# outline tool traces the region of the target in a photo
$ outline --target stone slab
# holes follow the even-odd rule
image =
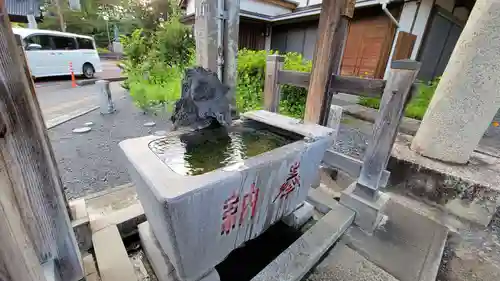
[[[325,257],[317,266],[312,269],[309,276],[303,281],[354,281],[399,281],[397,279],[365,258],[355,251],[351,249],[341,242],[339,242]]]
[[[314,206],[310,204],[307,202],[303,202],[296,210],[287,216],[285,216],[282,220],[285,224],[296,229],[300,228],[313,217],[314,211]]]
[[[407,136],[399,136],[394,145],[391,159],[388,166],[393,174],[390,191],[408,193],[418,196],[427,203],[441,208],[444,213],[450,213],[460,218],[487,226],[500,204],[500,158],[480,153],[473,153],[468,165],[459,165],[446,163],[434,160],[421,156],[409,148],[412,138]]]
[[[354,218],[354,212],[339,204],[338,204],[289,247],[252,279],[252,281],[271,281],[278,280],[297,281],[302,279],[351,224]]]
[[[152,266],[158,281],[180,281],[175,272],[175,269],[167,256],[163,252],[155,237],[150,228],[149,222],[143,222],[138,227],[141,244],[146,255],[149,261]]]
[[[338,203],[333,197],[317,188],[318,189],[310,189],[307,197],[307,201],[313,205],[319,212],[325,214],[329,212],[330,210],[338,205]]]
[[[358,187],[356,182],[353,182],[350,187],[342,192],[340,199],[340,203],[354,211],[355,211],[356,215],[354,223],[364,231],[368,233],[372,233],[375,228],[377,227],[384,217],[383,210],[389,198],[386,194],[382,192],[378,192],[378,196],[372,200],[363,197],[356,194],[356,189],[361,187]]]
[[[79,247],[80,251],[87,252],[92,246],[92,233],[90,227],[86,205],[85,198],[80,198],[82,199],[71,200],[68,204],[70,208],[72,221],[71,222],[72,228],[75,233],[75,237]]]
[[[130,261],[121,237],[117,227],[113,225],[114,226],[109,226],[94,233],[92,238],[94,247],[95,254],[101,278],[102,281],[137,281],[137,278],[135,274],[134,269]]]
[[[138,225],[146,220],[143,208],[138,199],[137,193],[133,184],[127,184],[114,189],[95,194],[85,198],[90,225],[93,232],[99,231],[99,230],[112,225],[117,225],[118,228],[122,236],[125,237],[135,233]]]
[[[124,237],[129,235],[135,231],[138,225],[146,220],[145,214],[141,204],[137,203],[127,207],[113,212],[97,219],[90,220],[90,226],[93,233],[94,233],[106,227],[116,225]]]
[[[86,219],[88,216],[85,199],[83,198],[79,198],[81,199],[77,199],[69,201],[68,204],[70,208],[71,213],[71,217],[73,221],[82,219]]]
[[[83,258],[82,257],[85,276],[85,281],[99,281],[101,280],[99,276],[99,274],[97,270],[96,265],[94,258],[92,254],[87,254]]]
[[[333,150],[329,148],[325,153],[323,159],[323,164],[342,171],[348,174],[350,177],[357,178],[359,177],[363,163],[362,160],[354,158],[342,153]],[[382,173],[379,184],[380,188],[386,187],[390,177],[390,172],[385,169]]]
[[[367,259],[383,269],[396,278],[402,281],[435,280],[448,233],[447,228],[434,222],[391,200],[388,202],[384,211],[388,218],[386,222],[374,231],[372,235],[368,235],[357,227],[352,227],[348,229],[342,239],[344,243],[362,255]]]
[[[89,223],[88,218],[86,219],[82,219],[75,221],[71,221],[71,223],[79,249],[83,252],[90,250],[92,247],[92,231]]]

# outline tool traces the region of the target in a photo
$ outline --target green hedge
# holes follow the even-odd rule
[[[266,58],[270,53],[263,51],[253,51],[244,49],[239,51],[238,56],[238,75],[236,97],[237,107],[240,112],[244,112],[258,109],[262,109],[263,103],[263,93],[265,77]],[[281,87],[280,113],[297,118],[303,118],[307,93],[307,89],[288,85],[285,85]],[[306,72],[310,72],[312,68],[312,62],[304,59],[301,54],[293,53],[286,53],[284,66],[285,70],[290,70]]]
[[[145,110],[158,105],[171,104],[181,96],[181,84],[185,68],[195,65],[194,42],[189,29],[174,19],[167,23],[148,39],[143,34],[141,30],[134,31],[131,36],[122,38],[126,59],[123,63],[128,79],[123,85],[128,88],[133,99],[137,106]],[[263,93],[265,76],[266,58],[270,53],[263,51],[254,51],[243,49],[238,52],[238,76],[236,94],[237,107],[240,113],[252,110],[261,109],[263,105]],[[287,85],[282,87],[280,107],[280,113],[299,118],[303,117],[307,93],[306,89]],[[285,58],[284,69],[289,70],[311,72],[312,62],[304,59],[299,53],[286,53]]]
[[[421,83],[418,90],[416,95],[412,99],[407,106],[405,112],[405,116],[408,117],[420,120],[422,120],[429,104],[439,83],[440,78],[437,78],[432,81],[428,83]],[[372,108],[379,109],[380,105],[380,99],[376,98],[367,98],[363,97],[359,99],[358,104],[368,107]]]

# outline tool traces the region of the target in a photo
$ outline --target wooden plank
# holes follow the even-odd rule
[[[273,112],[278,112],[279,107],[280,95],[280,86],[278,82],[279,76],[279,71],[283,68],[284,60],[284,56],[274,55],[267,56],[266,71],[264,90],[264,109]]]
[[[398,34],[396,43],[392,59],[393,61],[406,59],[410,59],[414,46],[417,36],[408,32],[400,31]]]
[[[328,99],[328,90],[329,80],[333,71],[337,72],[341,60],[334,59],[334,51],[342,50],[344,38],[337,29],[341,22],[341,14],[345,5],[345,0],[332,0],[330,1],[323,1],[318,28],[319,37],[316,46],[310,82],[306,104],[304,120],[307,122],[320,123],[327,121],[327,116],[321,116],[323,111],[323,115],[328,115],[328,107],[323,105],[327,102],[324,101]],[[349,25],[345,24],[346,28]],[[338,48],[340,45],[342,48]]]
[[[331,80],[330,87],[329,91],[333,92],[337,92],[355,95],[367,97],[376,97],[380,98],[383,94],[386,83],[385,80],[379,79],[374,79],[334,75],[333,79]]]
[[[69,219],[68,210],[54,156],[48,138],[39,105],[36,99],[34,87],[27,67],[16,43],[10,27],[3,0],[0,0],[0,66],[0,117],[2,125],[0,139],[0,152],[5,163],[1,179],[7,184],[2,186],[2,190],[7,189],[14,194],[13,207],[15,203],[20,211],[20,218],[6,216],[2,218],[10,221],[14,219],[23,224],[39,263],[54,262],[57,266],[56,270],[61,279],[70,281],[82,279],[83,275],[80,255]],[[0,247],[4,249],[15,247],[2,240]],[[12,280],[30,280],[11,276]],[[20,235],[18,239],[25,239]],[[10,269],[8,274],[13,274]]]
[[[278,83],[284,85],[282,84],[293,85],[299,87],[308,88],[310,83],[310,79],[311,73],[307,72],[303,72],[291,71],[282,70],[278,72]]]
[[[368,190],[375,191],[379,189],[381,176],[386,167],[396,137],[399,124],[403,115],[406,102],[410,95],[413,84],[420,68],[420,63],[413,61],[396,61],[391,64],[391,69],[381,102],[381,109],[373,128],[373,133],[363,160],[363,166],[359,177],[357,183],[361,186],[368,188]]]
[[[7,172],[5,160],[0,156],[0,226],[0,244],[1,248],[0,255],[0,280],[5,281],[40,281],[45,280],[44,274],[35,251],[33,243],[23,222],[23,219],[13,191],[12,183]]]

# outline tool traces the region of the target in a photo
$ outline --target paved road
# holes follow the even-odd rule
[[[91,85],[74,88],[71,87],[71,81],[70,77],[57,77],[53,78],[39,80],[35,82],[36,93],[45,121],[49,124],[56,119],[65,115],[69,115],[88,110],[98,105],[99,101],[98,90],[95,85]],[[103,60],[103,72],[96,77],[103,78],[107,78],[120,76],[120,70],[116,65],[116,61]],[[111,90],[114,96],[117,97],[127,94],[119,85],[119,83],[111,83]]]

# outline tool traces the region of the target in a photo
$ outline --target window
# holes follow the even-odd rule
[[[37,44],[41,46],[41,50],[51,50],[52,48],[50,37],[51,36],[45,35],[33,35],[24,39],[26,48],[29,44]]]
[[[94,45],[92,41],[92,40],[85,38],[81,38],[77,37],[78,47],[80,49],[94,49]]]
[[[54,43],[56,49],[59,50],[72,50],[76,49],[76,40],[73,38],[69,37],[55,36],[51,36]]]

